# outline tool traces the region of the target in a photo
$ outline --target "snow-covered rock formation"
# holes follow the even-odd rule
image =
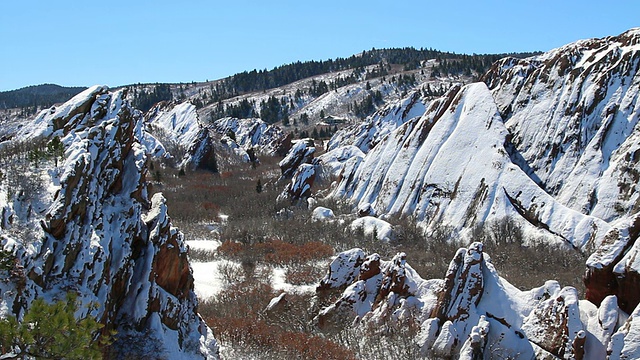
[[[250,119],[222,118],[213,123],[212,128],[221,135],[233,134],[233,139],[237,145],[246,151],[252,148],[255,152],[271,155],[276,155],[281,151],[280,146],[285,138],[285,134],[279,127],[272,125],[266,123],[260,119]],[[285,153],[289,149],[284,149]]]
[[[197,301],[193,288],[193,278],[182,233],[171,225],[164,198],[159,192],[151,197],[145,179],[148,149],[140,142],[144,135],[143,115],[128,104],[122,91],[111,92],[105,87],[93,86],[58,108],[44,111],[17,138],[22,141],[36,141],[60,138],[65,149],[61,162],[43,162],[35,168],[24,165],[31,179],[41,183],[31,189],[34,193],[28,194],[19,183],[15,189],[11,182],[2,182],[0,239],[3,251],[15,258],[10,272],[14,275],[0,283],[0,311],[4,315],[11,312],[20,318],[35,298],[59,299],[69,292],[76,292],[84,305],[95,303],[95,307],[82,306],[77,316],[88,314],[104,325],[104,334],[117,330],[113,344],[106,351],[114,358],[153,356],[163,358],[217,358],[217,345],[211,331],[197,313]],[[7,162],[19,161],[19,156],[2,158]],[[14,172],[6,176],[19,176]]]
[[[638,125],[640,110],[638,106],[640,53],[640,29],[632,29],[618,36],[579,41],[548,52],[539,56],[523,60],[505,59],[497,62],[484,78],[489,87],[510,135],[507,147],[512,158],[546,191],[563,204],[575,210],[609,221],[638,212],[640,194],[638,190],[639,158],[640,152]]]
[[[343,292],[339,300],[320,311],[316,320],[320,326],[356,318],[366,324],[411,321],[421,329],[416,341],[427,356],[473,359],[506,358],[623,359],[639,357],[638,316],[640,269],[637,259],[640,230],[638,178],[640,149],[638,99],[640,91],[640,29],[632,29],[618,36],[576,42],[535,57],[519,60],[507,58],[497,62],[479,83],[453,88],[447,95],[428,104],[421,117],[398,122],[399,126],[383,138],[368,134],[374,145],[366,154],[346,160],[331,195],[350,200],[355,208],[366,208],[382,217],[392,214],[416,216],[427,229],[444,225],[453,229],[452,237],[470,238],[473,226],[506,217],[581,251],[591,253],[585,274],[586,300],[580,300],[576,289],[550,281],[538,288],[521,292],[499,277],[479,242],[457,252],[444,280],[422,280],[414,273],[400,255],[388,262],[356,250],[339,255],[318,290],[319,294],[337,287]],[[330,142],[338,150],[341,141],[357,144],[343,131]]]
[[[507,216],[533,226],[555,239],[581,249],[598,245],[614,220],[626,218],[636,213],[640,194],[637,189],[637,176],[640,172],[636,159],[638,150],[638,111],[640,30],[634,29],[616,37],[580,41],[528,59],[505,59],[496,63],[484,77],[484,82],[454,88],[444,97],[430,103],[422,116],[404,121],[407,116],[397,117],[398,128],[385,137],[365,136],[373,146],[362,159],[355,159],[345,167],[332,196],[347,198],[356,206],[369,202],[378,214],[414,215],[428,228],[445,223],[463,235],[476,224]],[[342,132],[329,143],[336,148],[343,139],[349,144],[356,142]]]
[[[543,190],[518,167],[512,163],[504,147],[508,134],[489,90],[485,84],[477,83],[452,89],[446,97],[433,102],[423,117],[416,121],[407,122],[374,147],[357,166],[345,168],[332,195],[350,198],[356,205],[371,204],[377,214],[401,214],[415,216],[427,226],[449,226],[458,231],[472,228],[476,224],[509,216],[519,218],[524,223],[546,230],[559,240],[579,248],[586,246],[589,242],[602,237],[608,225],[600,219],[582,214],[561,204]]]
[[[408,121],[416,119],[423,115],[426,109],[425,102],[421,97],[421,92],[418,90],[413,92],[404,99],[392,100],[365,120],[363,123],[346,128],[337,132],[327,144],[327,149],[332,150],[347,145],[355,146],[365,153],[375,146],[379,141],[401,125]]]
[[[152,144],[149,149],[157,149],[159,143],[165,151],[151,150],[150,153],[156,156],[174,157],[176,167],[193,169],[200,168],[215,170],[215,156],[213,142],[208,129],[200,122],[194,105],[188,102],[177,104],[162,102],[153,106],[146,115],[146,128],[143,144]]]
[[[548,281],[540,287],[525,291],[519,290],[498,275],[481,243],[473,243],[469,247],[458,250],[450,264],[444,279],[424,280],[407,264],[407,254],[401,253],[386,261],[377,254],[366,255],[361,249],[353,249],[339,254],[331,264],[328,273],[316,289],[320,297],[334,289],[342,290],[342,295],[334,302],[320,310],[314,321],[322,330],[355,318],[360,326],[369,326],[380,330],[394,326],[420,329],[413,340],[426,357],[473,359],[511,358],[518,359],[542,358],[557,359],[604,359],[609,353],[612,358],[632,358],[638,351],[636,336],[638,325],[633,315],[628,318],[618,306],[616,296],[606,296],[599,308],[588,301],[579,299],[577,292],[573,287],[562,287],[555,281]]]

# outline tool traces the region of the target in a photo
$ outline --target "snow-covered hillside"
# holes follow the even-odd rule
[[[580,300],[577,290],[551,281],[531,291],[520,291],[499,277],[479,242],[457,252],[444,280],[422,280],[406,263],[404,253],[389,261],[354,250],[339,255],[318,290],[341,289],[341,298],[320,311],[316,320],[321,327],[337,318],[359,317],[363,323],[381,327],[415,321],[422,327],[416,341],[427,356],[489,359],[499,357],[527,358],[622,359],[638,358],[639,350],[637,341],[640,268],[637,259],[640,230],[638,178],[639,129],[638,96],[640,92],[640,29],[632,29],[618,36],[576,42],[535,57],[519,60],[507,58],[496,63],[481,82],[453,88],[446,96],[427,104],[423,115],[410,119],[396,115],[381,121],[373,118],[356,130],[338,132],[330,142],[331,149],[368,143],[371,149],[345,162],[330,196],[348,200],[354,208],[371,206],[381,219],[396,215],[414,216],[427,230],[445,226],[455,240],[472,241],[474,226],[508,217],[549,240],[558,241],[591,255],[586,264],[586,300]]]
[[[247,119],[224,118],[216,120],[211,127],[217,132],[222,135],[232,136],[235,143],[240,147],[246,151],[252,149],[258,153],[270,155],[276,155],[280,150],[280,146],[285,138],[285,134],[279,127],[267,124],[263,121],[259,119]]]
[[[178,104],[166,103],[162,102],[155,105],[145,116],[145,129],[142,140],[148,149],[149,153],[156,157],[173,158],[175,167],[193,169],[211,167],[210,163],[215,162],[214,145],[208,128],[200,121],[195,106],[188,101]]]
[[[400,214],[417,217],[426,227],[447,226],[462,233],[478,224],[507,217],[515,217],[545,230],[576,248],[587,246],[590,241],[598,241],[609,226],[603,221],[567,208],[541,189],[518,167],[512,163],[504,146],[508,134],[491,94],[485,84],[477,83],[453,89],[446,97],[432,103],[425,115],[398,128],[370,151],[359,166],[347,170],[340,176],[341,180],[333,192],[333,196],[350,198],[355,204],[371,204],[378,214]]]
[[[408,97],[387,102],[383,107],[363,122],[359,124],[341,130],[332,137],[327,146],[327,150],[332,150],[340,146],[351,145],[357,146],[362,152],[367,152],[372,148],[383,138],[401,125],[408,121],[413,120],[423,115],[426,109],[425,104],[426,100],[421,98],[421,91],[412,91]]]

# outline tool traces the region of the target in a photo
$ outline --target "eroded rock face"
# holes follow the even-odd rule
[[[425,105],[426,100],[421,99],[421,91],[415,91],[403,99],[393,101],[385,105],[362,123],[339,130],[330,140],[327,145],[327,150],[331,151],[346,145],[355,146],[365,154],[371,149],[387,135],[406,122],[418,118],[423,115],[426,109]]]
[[[561,358],[578,358],[575,350],[579,349],[583,352],[585,335],[584,326],[580,319],[580,313],[578,307],[578,295],[575,288],[563,288],[558,295],[539,303],[525,320],[522,330],[529,340],[531,342],[543,349]]]
[[[453,229],[452,233],[470,233],[474,226],[488,222],[509,218],[526,227],[535,227],[546,231],[549,241],[565,243],[579,249],[599,242],[610,225],[599,219],[570,209],[545,192],[528,174],[513,162],[505,146],[510,135],[491,91],[484,83],[475,83],[461,87],[455,87],[444,97],[433,101],[422,116],[406,122],[385,137],[360,160],[356,155],[352,162],[346,161],[330,196],[346,199],[357,207],[369,205],[378,216],[395,214],[414,217],[426,228],[435,229],[447,226]]]
[[[364,326],[382,332],[393,326],[416,327],[420,330],[413,333],[415,344],[427,358],[434,357],[469,359],[519,358],[562,359],[603,359],[608,354],[614,354],[614,358],[632,358],[638,351],[635,318],[633,314],[628,320],[618,306],[618,299],[614,296],[605,297],[599,307],[586,300],[579,300],[577,291],[572,287],[562,287],[555,281],[548,281],[538,288],[522,291],[514,287],[498,275],[481,243],[474,243],[457,251],[443,280],[423,280],[407,265],[405,254],[399,254],[390,261],[383,260],[376,254],[365,256],[359,248],[340,254],[331,265],[331,269],[317,290],[319,296],[330,289],[343,289],[342,296],[321,310],[315,319],[320,328],[330,325]],[[352,322],[353,317],[360,321]]]
[[[628,220],[620,222],[618,226],[611,229],[606,235],[602,243],[587,260],[587,268],[584,280],[586,288],[586,298],[594,303],[599,305],[604,298],[610,295],[616,295],[621,309],[628,313],[632,313],[640,302],[640,264],[636,260],[640,245],[637,241],[640,234],[640,213]]]
[[[637,80],[640,63],[640,29],[635,28],[616,36],[578,41],[528,59],[507,58],[496,62],[482,79],[488,86],[511,135],[507,149],[516,163],[550,194],[564,205],[580,212],[598,217],[608,222],[638,211],[638,174],[640,155],[638,151],[638,116],[637,95],[640,90],[640,84]]]
[[[321,281],[317,291],[320,297],[331,289],[344,289],[342,296],[335,302],[322,310],[314,320],[320,328],[327,328],[345,319],[349,320],[356,316],[360,318],[367,316],[371,322],[383,323],[393,315],[397,321],[412,321],[410,314],[419,311],[416,306],[421,296],[434,298],[435,294],[430,286],[436,286],[430,282],[427,287],[425,281],[419,278],[415,272],[406,262],[406,254],[400,253],[393,257],[391,261],[383,261],[377,253],[366,256],[361,249],[354,249],[339,254],[331,264],[329,273]]]
[[[286,186],[279,198],[281,200],[288,199],[292,201],[309,198],[312,194],[311,190],[316,178],[316,166],[309,164],[301,164],[295,172],[290,182]]]
[[[296,142],[289,151],[287,155],[279,164],[280,168],[281,168],[282,178],[291,178],[295,173],[299,166],[303,164],[309,164],[312,162],[315,151],[312,139],[304,139]]]
[[[223,136],[232,133],[236,143],[245,150],[254,149],[259,153],[271,155],[281,154],[284,157],[291,146],[291,135],[285,136],[284,132],[278,127],[273,125],[269,125],[260,119],[254,118],[247,119],[227,118],[223,118],[215,121],[212,126],[215,131]]]
[[[182,234],[172,226],[162,194],[155,194],[150,200],[145,180],[146,166],[146,148],[138,141],[143,127],[141,113],[131,108],[125,100],[122,91],[112,93],[103,87],[93,87],[80,94],[53,114],[44,114],[35,120],[42,126],[33,126],[33,133],[21,134],[26,138],[35,134],[42,136],[60,136],[66,148],[65,158],[59,169],[50,172],[54,185],[50,194],[42,194],[43,199],[51,198],[51,203],[41,217],[42,237],[38,239],[2,238],[2,245],[16,254],[24,269],[26,280],[21,291],[3,291],[2,303],[20,315],[35,298],[43,296],[54,299],[69,291],[77,292],[82,302],[99,304],[97,308],[82,308],[105,325],[104,331],[117,330],[115,341],[107,352],[115,358],[145,356],[151,353],[158,357],[179,358],[217,358],[217,345],[210,330],[197,313],[197,301],[193,288],[193,279]],[[70,119],[66,124],[59,119]],[[61,115],[62,108],[69,113]]]
[[[195,106],[189,102],[185,102],[177,104],[172,102],[162,102],[153,106],[145,115],[146,120],[145,130],[141,135],[143,144],[148,148],[148,152],[155,157],[173,158],[175,167],[194,170],[201,169],[217,171],[213,141],[208,128],[200,122]]]

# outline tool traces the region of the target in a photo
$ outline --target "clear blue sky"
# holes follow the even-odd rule
[[[0,0],[0,91],[44,83],[54,83],[67,86],[102,84],[113,86],[142,82],[185,82],[217,79],[245,70],[272,68],[289,62],[344,57],[373,48],[413,46],[465,53],[486,53],[548,50],[579,39],[616,35],[632,27],[640,27],[640,1],[507,0],[503,1],[430,1],[426,0],[410,1],[345,0],[335,1],[255,1],[233,0],[221,1],[175,0],[135,1]]]

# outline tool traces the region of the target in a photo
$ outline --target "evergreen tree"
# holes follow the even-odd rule
[[[59,359],[101,359],[100,345],[108,343],[104,341],[95,341],[102,326],[96,320],[89,316],[76,320],[75,315],[78,305],[77,295],[73,293],[68,293],[65,299],[49,305],[41,298],[34,300],[30,308],[23,318],[21,323],[13,316],[0,320],[0,351],[4,354],[14,354],[14,358]]]
[[[304,125],[308,125],[309,123],[309,117],[307,113],[305,112],[306,113],[302,113],[300,117],[300,120]]]
[[[59,137],[55,136],[47,145],[47,155],[48,157],[53,159],[56,167],[58,166],[58,160],[62,158],[64,154],[65,149],[63,144],[60,140]]]

